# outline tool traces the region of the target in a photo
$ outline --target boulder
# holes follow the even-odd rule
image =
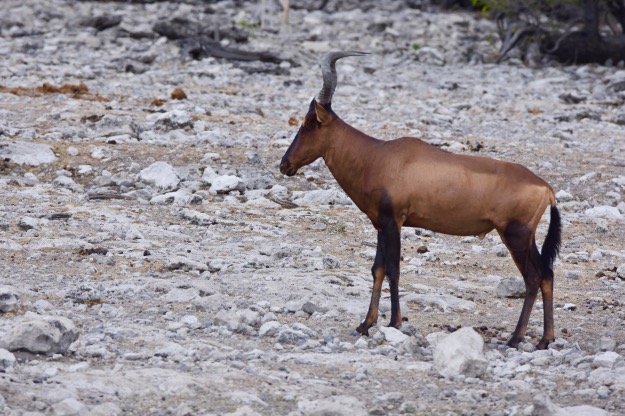
[[[449,378],[456,377],[462,375],[469,377],[479,377],[485,374],[488,366],[488,363],[483,353],[483,338],[469,326],[458,330],[440,341],[435,348],[433,356],[435,369],[442,375]]]
[[[13,351],[24,350],[32,353],[49,354],[53,354],[57,353],[62,354],[66,352],[71,344],[78,339],[79,332],[71,320],[65,317],[47,316],[41,316],[33,314],[28,314],[22,321],[18,321],[8,332],[2,341],[0,347]]]

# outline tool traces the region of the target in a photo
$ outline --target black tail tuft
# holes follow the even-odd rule
[[[551,206],[551,218],[546,238],[543,244],[541,254],[541,260],[543,271],[548,275],[553,276],[553,264],[560,250],[561,238],[561,220],[559,211],[556,206]]]

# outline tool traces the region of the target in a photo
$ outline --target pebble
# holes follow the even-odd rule
[[[606,351],[596,355],[593,361],[593,365],[597,367],[601,367],[611,369],[619,363],[623,361],[623,357],[617,353],[613,351]]]
[[[176,188],[180,182],[180,179],[174,168],[167,162],[159,161],[152,164],[139,172],[139,180],[156,187],[160,190],[172,190]]]
[[[384,340],[388,342],[392,345],[400,344],[409,339],[409,336],[403,333],[399,330],[395,328],[391,327],[380,327],[379,332],[384,335]]]
[[[211,184],[210,191],[219,194],[227,194],[233,191],[238,190],[243,190],[244,186],[243,181],[239,177],[232,175],[224,175],[220,176],[217,176],[211,179]]]
[[[297,407],[302,416],[337,415],[366,416],[369,414],[366,408],[360,399],[350,396],[337,395],[315,400],[302,400],[297,402]]]
[[[16,359],[14,355],[6,349],[0,348],[0,368],[1,370],[5,370],[9,368],[14,366],[16,362]]]
[[[502,298],[525,298],[526,289],[525,284],[522,278],[503,278],[497,285],[495,291],[497,297]]]
[[[17,309],[19,305],[19,296],[13,288],[4,286],[0,286],[0,312],[9,312],[13,311]]]

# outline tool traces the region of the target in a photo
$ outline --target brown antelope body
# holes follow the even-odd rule
[[[544,309],[544,334],[537,347],[545,349],[554,338],[553,311],[553,263],[559,250],[561,229],[560,219],[553,190],[546,182],[521,165],[482,157],[454,154],[440,149],[418,139],[409,137],[388,141],[375,139],[346,124],[331,110],[331,100],[336,84],[335,60],[345,56],[362,55],[356,52],[333,52],[323,56],[321,65],[325,85],[312,103],[296,136],[281,161],[280,171],[292,177],[298,169],[322,157],[334,177],[346,193],[367,216],[378,231],[377,251],[372,269],[373,285],[370,307],[365,319],[356,330],[361,334],[368,335],[368,329],[377,322],[379,301],[384,277],[388,275],[391,297],[391,317],[389,326],[399,327],[402,321],[398,294],[401,227],[417,227],[447,234],[464,236],[477,235],[481,238],[495,229],[509,250],[526,283],[526,294],[520,318],[508,345],[514,347],[523,339],[538,290],[542,293]],[[551,220],[541,254],[536,246],[535,237],[537,226],[547,206],[551,206]]]

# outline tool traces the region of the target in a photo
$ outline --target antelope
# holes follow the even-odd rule
[[[456,154],[443,150],[417,138],[406,137],[385,141],[369,136],[342,121],[331,108],[331,100],[337,85],[336,60],[349,56],[363,56],[366,52],[328,52],[320,60],[324,86],[311,102],[305,118],[280,163],[280,172],[291,177],[300,169],[321,157],[337,182],[354,203],[369,219],[377,231],[377,250],[372,268],[373,284],[369,308],[365,318],[357,328],[355,334],[369,335],[369,329],[377,322],[379,302],[384,278],[388,276],[391,304],[390,327],[399,328],[402,322],[398,290],[400,271],[401,227],[416,227],[450,235],[483,237],[495,229],[509,251],[524,280],[526,292],[522,309],[517,325],[507,345],[514,348],[523,340],[533,305],[540,288],[544,307],[544,332],[536,348],[545,349],[554,340],[553,303],[553,264],[558,254],[561,240],[561,220],[554,193],[549,184],[522,165],[485,157]],[[538,224],[546,207],[550,205],[550,222],[541,253],[537,248],[535,238]]]

